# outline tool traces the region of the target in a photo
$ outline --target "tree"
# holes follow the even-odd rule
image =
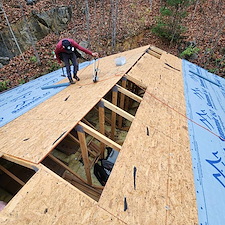
[[[116,38],[117,28],[116,30],[117,24],[118,8],[118,0],[111,0],[111,10],[112,26],[112,49],[115,50],[116,44]]]
[[[173,42],[177,42],[183,38],[182,34],[186,29],[182,24],[183,20],[187,15],[187,7],[191,4],[193,0],[165,0],[164,2],[164,6],[160,8],[160,16],[156,18],[156,25],[152,28],[152,32],[159,36],[168,40],[172,43]]]
[[[24,11],[23,7],[20,0],[18,0],[18,2],[20,6],[22,14],[26,27],[26,33],[27,33],[35,55],[38,65],[41,65],[41,61],[37,50],[35,44],[32,34],[29,23],[28,22],[25,14]]]

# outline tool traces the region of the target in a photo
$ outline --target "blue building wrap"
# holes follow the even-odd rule
[[[1,127],[25,113],[59,92],[64,89],[68,86],[68,81],[58,86],[56,83],[66,78],[62,76],[62,69],[59,69],[29,82],[7,91],[0,94],[0,127]],[[94,62],[94,60],[86,62],[79,64],[79,69],[84,68]],[[92,79],[92,76],[89,77]]]
[[[225,79],[208,72],[202,68],[183,59],[182,64],[182,68],[184,84],[184,91],[186,102],[186,110],[188,121],[188,125],[193,168],[198,211],[199,224],[204,225],[225,225]]]

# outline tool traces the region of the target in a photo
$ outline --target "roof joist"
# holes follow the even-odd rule
[[[103,102],[104,106],[116,113],[123,117],[132,122],[134,120],[134,116],[130,114],[118,107],[108,101],[104,99],[100,100]]]
[[[124,94],[134,100],[140,103],[142,100],[142,98],[135,94],[122,87],[118,85],[115,86],[118,88],[118,91]]]
[[[94,137],[101,142],[102,142],[108,146],[109,146],[118,151],[122,150],[121,149],[121,146],[115,142],[105,136],[99,132],[82,122],[80,121],[78,124],[78,126],[76,126],[76,130],[81,132],[85,132]]]

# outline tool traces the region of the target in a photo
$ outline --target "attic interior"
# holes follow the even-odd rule
[[[98,201],[101,195],[103,189],[109,177],[125,139],[145,92],[144,88],[138,86],[124,76],[87,114],[61,141],[47,156],[41,163],[66,180],[87,195],[96,201]]]
[[[16,163],[2,157],[0,159],[0,206],[1,210],[19,191],[29,180],[35,173],[35,171],[29,168]]]

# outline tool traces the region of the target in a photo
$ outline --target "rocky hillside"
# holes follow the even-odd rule
[[[179,56],[182,51],[187,47],[187,43],[194,43],[199,49],[197,57],[189,60],[221,76],[225,76],[225,62],[224,58],[225,52],[225,17],[224,13],[225,9],[225,5],[224,0],[197,0],[188,9],[188,15],[183,24],[187,29],[185,34],[186,38],[183,42],[178,45],[169,43],[152,34],[150,30],[156,22],[155,18],[159,15],[159,10],[163,1],[159,0],[117,0],[118,4],[108,0],[77,1],[67,0],[36,0],[34,5],[27,4],[27,0],[2,0],[2,5],[10,24],[14,29],[19,31],[16,38],[21,42],[23,54],[12,57],[9,63],[0,69],[0,84],[6,88],[11,88],[54,70],[60,68],[53,56],[53,52],[56,44],[61,38],[69,37],[74,39],[78,42],[85,41],[89,43],[88,48],[94,51],[99,52],[101,57],[141,46],[150,44],[158,47],[172,54]],[[0,13],[0,45],[6,46],[9,41],[15,52],[19,50],[13,41],[12,37],[7,38],[3,35],[7,29],[10,36],[9,28],[4,13]],[[68,12],[66,16],[60,17],[61,7],[71,9],[71,16]],[[23,32],[17,27],[21,26],[21,20],[28,28]],[[45,32],[40,36],[40,32],[34,30],[38,23],[39,28]]]

